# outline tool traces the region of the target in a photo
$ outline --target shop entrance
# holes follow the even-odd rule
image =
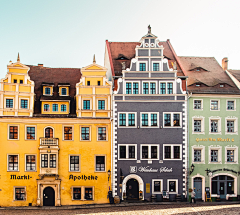
[[[229,194],[234,194],[234,178],[230,176],[220,175],[219,176],[213,177],[212,180],[212,194],[216,194],[220,195],[221,200],[222,199],[226,199],[226,195]]]
[[[43,206],[55,206],[55,192],[53,188],[51,187],[46,187],[43,192]]]
[[[194,179],[194,187],[195,189],[194,190],[196,194],[195,198],[198,199],[202,199],[202,178],[198,177],[197,177],[195,178]]]
[[[135,179],[130,179],[127,181],[126,190],[127,200],[138,200],[139,198],[139,184],[137,180]]]

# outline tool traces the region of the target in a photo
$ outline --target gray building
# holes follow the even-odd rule
[[[150,200],[152,196],[163,194],[163,191],[169,191],[170,199],[174,199],[177,194],[182,196],[186,196],[187,152],[187,114],[186,77],[182,70],[177,57],[171,45],[169,40],[161,42],[151,32],[151,27],[149,26],[147,34],[141,38],[140,42],[112,42],[106,41],[105,61],[105,65],[108,69],[107,73],[110,79],[114,80],[113,110],[112,157],[112,186],[113,196],[117,195],[123,200]]]

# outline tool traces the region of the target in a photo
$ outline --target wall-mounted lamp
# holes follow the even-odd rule
[[[195,167],[192,163],[190,173],[190,176],[194,170]]]
[[[109,169],[107,173],[108,173],[108,182],[110,177],[111,172]]]

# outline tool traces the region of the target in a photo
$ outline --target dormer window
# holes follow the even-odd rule
[[[155,43],[155,39],[151,39],[151,43]]]
[[[61,95],[67,95],[67,89],[66,88],[62,88],[61,91]]]
[[[45,90],[45,95],[50,95],[51,91],[50,87],[46,87]]]
[[[196,84],[196,87],[200,87],[200,84]]]
[[[220,84],[220,87],[224,87],[224,84]]]
[[[145,39],[145,43],[149,43],[149,39]]]

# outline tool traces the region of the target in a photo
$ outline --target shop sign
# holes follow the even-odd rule
[[[75,180],[73,181],[78,180],[86,180],[84,181],[89,180],[97,180],[98,178],[98,176],[92,176],[94,175],[88,176],[84,175],[78,176],[73,176],[72,174],[70,175],[69,176],[69,180]]]
[[[220,142],[234,142],[234,138],[196,138],[196,142],[206,141],[210,141],[211,142],[212,141],[217,142],[215,141]]]
[[[21,176],[13,175],[9,175],[11,176],[10,180],[28,180],[32,178],[32,176],[26,175]]]
[[[173,172],[172,168],[162,167],[161,167],[158,169],[150,168],[149,166],[145,167],[142,166],[138,168],[138,171],[141,172],[151,172],[155,173],[157,172],[162,173],[166,173]],[[130,173],[136,173],[137,171],[137,166],[130,166]]]

